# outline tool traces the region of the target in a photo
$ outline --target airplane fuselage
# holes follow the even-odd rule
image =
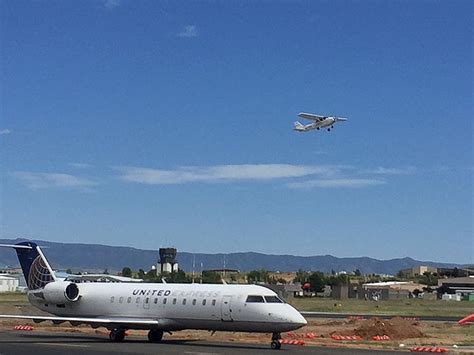
[[[276,299],[274,292],[264,287],[255,285],[184,284],[146,283],[78,283],[79,295],[77,302],[59,301],[55,303],[47,302],[41,292],[33,291],[28,291],[28,298],[33,305],[46,312],[65,317],[85,317],[89,318],[102,317],[128,317],[152,319],[158,320],[158,324],[152,328],[166,331],[192,329],[256,332],[283,332],[298,329],[307,323],[298,311],[291,306]],[[261,298],[253,297],[263,302],[248,302],[250,296],[261,296]],[[135,325],[133,329],[150,329],[150,326]]]
[[[329,117],[323,120],[304,125],[301,128],[295,127],[296,132],[297,131],[303,131],[301,132],[317,129],[323,128],[330,127],[336,122],[335,118],[331,117]]]

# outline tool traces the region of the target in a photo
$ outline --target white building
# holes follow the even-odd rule
[[[18,291],[19,284],[19,280],[13,277],[5,275],[0,275],[0,293],[5,292],[14,292]]]

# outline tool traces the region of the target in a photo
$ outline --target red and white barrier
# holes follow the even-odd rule
[[[14,330],[31,331],[34,329],[32,326],[28,325],[16,325],[18,326],[14,326]]]
[[[302,338],[313,339],[317,337],[317,335],[316,334],[311,332],[312,333],[301,333],[299,334],[290,332],[286,334],[286,335],[291,338]]]
[[[423,346],[419,346],[417,347],[412,347],[410,350],[410,352],[421,352],[440,353],[444,353],[448,352],[448,349],[440,347]]]
[[[372,340],[377,341],[382,341],[391,340],[391,338],[390,337],[386,335],[382,335],[382,336],[377,335],[372,337]]]
[[[353,341],[362,340],[362,337],[358,336],[353,336],[337,335],[333,334],[332,336],[331,334],[331,339],[341,341]]]
[[[474,314],[472,314],[458,321],[458,324],[463,325],[470,322],[474,322]]]
[[[295,345],[305,345],[305,342],[302,340],[293,340],[285,339],[281,339],[278,341],[282,344]]]

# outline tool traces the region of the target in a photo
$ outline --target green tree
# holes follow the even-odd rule
[[[262,269],[260,270],[256,270],[250,271],[247,275],[247,279],[248,283],[267,282],[269,282],[270,276],[269,277],[269,272],[266,270]]]
[[[124,267],[122,270],[122,271],[121,275],[125,277],[132,277],[132,270],[128,267]]]
[[[311,286],[311,291],[316,292],[322,292],[324,289],[326,283],[325,276],[322,272],[314,272],[309,276],[308,280]]]
[[[138,274],[138,278],[141,279],[145,279],[145,275],[146,275],[144,270],[143,269],[139,269]]]
[[[72,274],[72,271],[69,267],[65,272],[68,274]]]
[[[222,278],[220,274],[218,272],[205,270],[205,271],[202,272],[202,278],[201,282],[204,283],[210,283],[214,284],[217,283],[221,283]]]
[[[178,269],[177,271],[173,271],[169,273],[168,272],[164,272],[158,276],[158,279],[162,280],[163,278],[166,282],[173,283],[191,283],[192,279],[188,277],[182,269]]]
[[[303,284],[308,281],[308,279],[310,274],[307,272],[301,269],[299,269],[296,273],[296,275],[293,281],[295,282],[299,282],[302,284]]]
[[[354,275],[358,277],[362,276],[362,275],[361,271],[357,268],[358,269],[355,269],[353,273],[354,273]]]

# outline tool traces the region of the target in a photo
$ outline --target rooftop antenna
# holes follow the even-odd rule
[[[223,262],[223,278],[225,278],[226,264],[226,256],[224,253]]]
[[[201,261],[200,265],[201,269],[200,270],[200,282],[202,285],[203,271],[203,264]]]
[[[193,254],[192,272],[192,282],[194,285],[195,279],[195,255]]]

